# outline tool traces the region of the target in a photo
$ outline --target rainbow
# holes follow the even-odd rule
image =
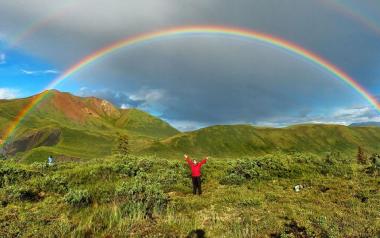
[[[293,43],[277,37],[263,33],[251,30],[233,27],[217,26],[185,26],[183,27],[171,28],[153,32],[133,36],[113,43],[92,53],[76,63],[51,82],[44,90],[52,89],[62,82],[82,69],[103,57],[122,48],[133,46],[143,43],[148,43],[155,40],[181,36],[208,35],[227,37],[235,37],[252,40],[265,43],[285,50],[301,57],[313,63],[328,72],[336,78],[344,82],[355,90],[360,94],[372,105],[380,112],[380,105],[372,95],[347,74],[331,63],[319,56]],[[3,141],[7,141],[14,133],[17,127],[29,112],[45,98],[47,94],[46,91],[34,97],[28,105],[21,111],[3,134]]]
[[[356,6],[350,6],[348,5],[349,3],[337,0],[322,0],[321,2],[325,5],[329,7],[331,7],[336,11],[341,13],[349,18],[350,18],[359,23],[363,26],[370,30],[378,35],[380,35],[380,26],[378,22],[370,17],[368,13],[366,14],[360,12]]]
[[[19,111],[17,115],[7,128],[2,132],[3,136],[0,140],[0,145],[2,145],[8,141],[14,134],[17,128],[17,127],[31,110],[42,101],[48,95],[48,91],[44,91],[39,94],[34,96],[28,104],[20,111]]]
[[[67,4],[67,2],[65,5],[54,11],[53,11],[45,16],[40,18],[36,21],[31,22],[23,31],[21,31],[17,34],[11,39],[9,44],[9,48],[14,48],[18,46],[28,38],[38,32],[42,29],[48,26],[53,22],[64,17],[68,12],[78,5],[78,3],[71,3]]]

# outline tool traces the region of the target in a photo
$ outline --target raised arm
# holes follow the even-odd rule
[[[187,162],[190,166],[192,163],[191,159],[190,158],[186,153],[184,156],[184,158]]]
[[[205,157],[200,163],[202,165],[206,163],[208,161],[209,157]]]

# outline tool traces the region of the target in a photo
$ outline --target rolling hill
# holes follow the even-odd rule
[[[255,127],[250,125],[234,125],[214,126],[187,133],[178,134],[155,143],[144,151],[147,153],[153,153],[178,156],[184,152],[199,156],[210,155],[220,157],[228,157],[250,155],[259,155],[278,152],[309,152],[319,154],[334,151],[339,151],[345,153],[356,153],[358,146],[361,146],[366,152],[376,152],[380,151],[380,128],[374,127],[350,127],[338,125],[306,124],[280,128]]]
[[[143,145],[151,141],[160,139],[180,133],[167,123],[142,111],[135,109],[120,109],[115,107],[110,103],[104,100],[93,97],[78,97],[68,93],[52,90],[46,92],[46,98],[28,114],[26,119],[22,121],[14,136],[5,147],[8,155],[16,157],[21,160],[32,161],[44,160],[49,154],[68,159],[101,157],[110,154],[115,141],[119,134],[127,134],[130,138],[130,142],[132,151]],[[27,98],[11,100],[4,100],[0,101],[0,126],[3,134],[5,129],[17,114],[21,110],[32,100],[39,95],[34,96]]]
[[[181,133],[164,121],[138,109],[121,109],[117,108],[107,101],[93,97],[78,97],[68,93],[52,90],[46,92],[46,99],[36,107],[19,126],[14,136],[5,147],[8,157],[13,157],[21,161],[29,162],[46,160],[48,154],[64,160],[90,159],[110,155],[119,134],[127,134],[129,138],[131,152],[137,154],[152,154],[161,155],[169,158],[181,156],[185,152],[197,156],[207,155],[221,157],[228,157],[250,155],[259,155],[278,152],[309,152],[319,154],[332,151],[339,151],[345,153],[355,153],[359,145],[367,152],[380,152],[380,127],[357,127],[334,125],[311,124],[299,125],[282,128],[257,127],[250,125],[223,125],[213,126],[189,132]],[[3,134],[6,127],[23,107],[38,95],[28,98],[0,101],[0,126]]]

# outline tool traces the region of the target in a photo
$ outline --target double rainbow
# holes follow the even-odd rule
[[[285,50],[311,62],[328,72],[336,78],[344,82],[355,90],[360,94],[372,105],[380,112],[380,106],[374,97],[346,73],[331,63],[319,56],[293,43],[271,35],[251,30],[233,27],[215,26],[185,26],[183,27],[172,28],[133,36],[113,43],[92,53],[76,63],[55,79],[46,87],[46,90],[55,88],[59,84],[82,69],[103,57],[122,48],[129,47],[144,43],[149,43],[155,40],[164,39],[174,37],[181,37],[199,35],[210,35],[224,37],[236,37],[265,43]],[[22,109],[3,134],[2,141],[7,141],[14,133],[19,125],[28,113],[46,97],[47,93],[46,91],[34,97],[28,105],[23,110]]]

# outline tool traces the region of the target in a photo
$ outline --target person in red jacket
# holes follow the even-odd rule
[[[198,194],[200,195],[202,194],[201,185],[201,169],[202,165],[206,163],[208,159],[208,157],[207,157],[200,162],[197,162],[195,159],[192,161],[189,156],[185,154],[184,157],[188,164],[191,169],[192,174],[193,192],[194,196],[198,190]]]

